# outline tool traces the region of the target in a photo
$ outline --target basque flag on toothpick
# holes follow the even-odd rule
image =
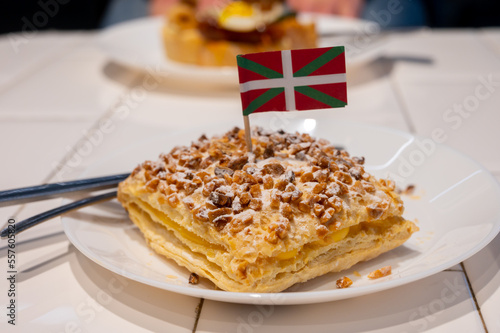
[[[256,112],[303,110],[344,107],[347,103],[345,54],[344,46],[294,50],[275,51],[249,54],[237,56],[241,97],[244,117]]]

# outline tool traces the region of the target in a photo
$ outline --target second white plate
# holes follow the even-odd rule
[[[194,80],[220,84],[237,85],[238,81],[236,67],[205,67],[180,63],[168,59],[165,54],[163,43],[161,39],[161,28],[164,23],[164,17],[148,17],[129,21],[115,25],[103,31],[99,38],[99,44],[109,57],[119,63],[141,69],[159,76],[174,76]],[[366,35],[378,30],[375,23],[359,20],[342,18],[335,16],[323,15],[303,14],[300,19],[307,20],[314,20],[317,24],[318,33],[333,36],[336,42],[344,45],[344,40],[341,35],[345,35],[347,40],[356,34]],[[382,45],[375,35],[368,44],[364,42],[361,48],[360,45],[346,46],[347,55],[346,60],[348,65],[353,65],[372,59],[378,55],[382,49]],[[331,37],[320,40],[320,46],[330,46]]]

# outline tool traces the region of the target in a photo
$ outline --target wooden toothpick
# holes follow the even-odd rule
[[[243,116],[244,120],[245,134],[245,138],[247,146],[249,153],[252,153],[253,151],[251,137],[251,132],[250,128],[249,117],[247,116]]]

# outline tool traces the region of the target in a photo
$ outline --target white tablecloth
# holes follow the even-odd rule
[[[18,235],[16,246],[17,274],[16,289],[17,313],[15,326],[9,324],[7,314],[9,281],[5,278],[0,279],[0,303],[3,309],[0,321],[1,332],[303,332],[307,330],[320,332],[500,332],[500,236],[480,252],[461,264],[411,284],[370,295],[341,301],[310,305],[276,306],[268,308],[211,301],[175,294],[123,278],[90,261],[69,242],[57,219]],[[78,177],[88,167],[119,149],[142,139],[175,130],[208,125],[222,121],[241,124],[240,102],[237,89],[187,84],[166,78],[157,89],[137,91],[144,74],[111,61],[97,46],[95,33],[38,32],[22,43],[14,43],[8,35],[0,36],[0,141],[1,173],[0,190]],[[371,123],[428,137],[436,127],[445,128],[448,136],[446,144],[474,158],[500,179],[500,111],[500,29],[482,30],[425,30],[391,34],[381,55],[349,71],[349,106],[344,110],[336,112],[335,119]],[[58,200],[0,208],[1,225],[6,224],[9,217],[20,220],[61,204]],[[460,119],[460,126],[453,130],[444,116],[449,109],[468,102],[475,95],[480,84],[491,92]],[[7,241],[0,240],[0,266],[7,276]],[[452,285],[457,296],[444,302],[440,295]],[[104,119],[112,119],[112,129],[101,131]],[[90,139],[100,131],[103,139],[89,145]],[[128,110],[126,117],[116,110]]]

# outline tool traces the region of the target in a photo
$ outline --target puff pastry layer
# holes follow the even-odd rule
[[[255,129],[252,137],[254,152],[250,155],[246,150],[242,130],[236,128],[222,136],[209,139],[204,136],[189,146],[177,147],[154,162],[148,161],[137,167],[128,179],[119,185],[118,198],[154,250],[199,275],[207,278],[223,290],[243,292],[279,292],[293,285],[327,273],[347,269],[358,262],[371,259],[404,243],[419,228],[402,217],[403,204],[391,181],[375,179],[363,169],[364,158],[350,157],[346,151],[336,149],[325,140],[317,140],[306,134],[289,134],[282,132],[268,132],[261,129]]]

